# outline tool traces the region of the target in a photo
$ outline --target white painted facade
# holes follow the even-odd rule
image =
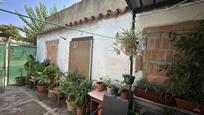
[[[46,57],[47,54],[45,42],[51,40],[59,39],[58,54],[57,64],[63,72],[67,72],[69,63],[69,43],[72,38],[84,37],[89,36],[93,36],[93,49],[92,70],[91,74],[92,76],[92,80],[96,80],[103,76],[109,75],[112,79],[116,79],[120,80],[124,78],[120,77],[125,73],[129,73],[129,58],[123,54],[117,56],[113,51],[112,45],[115,39],[100,37],[101,36],[92,35],[81,32],[65,29],[63,30],[57,31],[40,35],[38,35],[37,46],[37,59],[42,62]],[[204,18],[204,1],[188,4],[180,6],[175,6],[171,8],[154,11],[149,12],[137,15],[136,20],[136,28],[141,31],[144,27],[158,26],[178,23],[188,21],[195,20],[199,20]],[[115,37],[116,33],[122,31],[122,29],[130,29],[132,16],[130,12],[124,14],[119,16],[86,23],[78,26],[73,27],[73,28],[89,32],[103,35],[113,37]],[[141,71],[138,75],[134,74],[139,78],[141,75]],[[60,36],[67,38],[65,41]]]

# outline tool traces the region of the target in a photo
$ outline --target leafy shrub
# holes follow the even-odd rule
[[[195,32],[188,33],[184,34],[180,33],[171,33],[170,35],[171,41],[183,55],[182,58],[172,63],[169,67],[168,73],[170,77],[169,87],[169,91],[172,95],[192,101],[193,101],[204,104],[204,70],[203,72],[204,64],[204,29],[202,24],[201,22],[201,27]]]

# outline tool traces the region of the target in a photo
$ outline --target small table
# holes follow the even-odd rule
[[[95,90],[90,92],[87,94],[91,97],[90,100],[90,111],[92,114],[93,110],[93,102],[96,102],[100,105],[97,107],[101,107],[102,106],[103,98],[103,97],[106,92],[107,91],[98,92],[100,91]],[[101,113],[101,110],[99,110],[98,115],[102,114]]]

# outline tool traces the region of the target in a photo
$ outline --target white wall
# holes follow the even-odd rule
[[[114,42],[114,39],[106,38],[98,36],[70,30],[62,30],[38,36],[37,47],[37,60],[43,61],[46,57],[46,50],[45,41],[59,39],[58,58],[57,62],[62,71],[64,72],[68,71],[69,45],[70,40],[73,38],[89,36],[93,36],[94,40],[93,47],[93,52],[92,73],[92,79],[98,79],[102,76],[109,75],[113,79],[117,79],[122,80],[121,74],[129,72],[129,58],[124,55],[118,55],[114,54],[112,47],[112,43]],[[136,22],[136,28],[141,31],[144,27],[157,26],[177,23],[186,21],[197,20],[201,20],[204,16],[204,2],[195,3],[183,6],[177,6],[169,9],[165,9],[157,11],[154,11],[137,15]],[[115,37],[116,33],[122,31],[122,29],[126,29],[130,28],[131,22],[131,13],[127,13],[123,15],[114,18],[99,20],[101,21],[96,21],[78,26],[74,28],[90,32],[108,36]],[[68,38],[65,40],[61,39],[59,35]],[[141,76],[140,72],[137,76]]]

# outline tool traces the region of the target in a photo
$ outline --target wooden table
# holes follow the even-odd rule
[[[100,105],[97,107],[101,107],[102,106],[103,98],[104,95],[106,91],[100,92],[96,90],[90,92],[87,94],[91,97],[90,100],[90,112],[92,113],[94,111],[93,108],[93,102],[96,102]],[[101,115],[101,110],[99,110],[98,113],[98,115]]]

